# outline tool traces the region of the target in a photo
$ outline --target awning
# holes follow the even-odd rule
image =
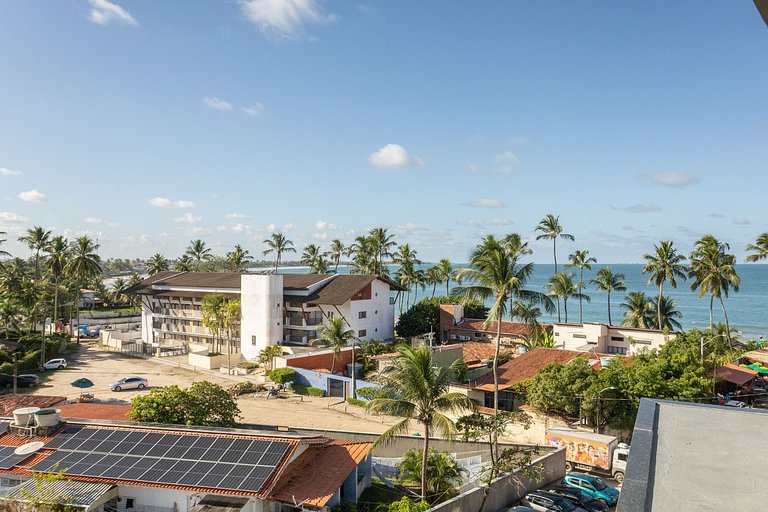
[[[67,479],[53,480],[40,480],[30,479],[10,489],[0,497],[1,500],[25,503],[35,502],[39,503],[68,505],[86,511],[94,510],[107,501],[118,496],[118,488],[115,484],[82,482]]]
[[[228,496],[207,495],[190,510],[190,512],[241,512],[244,506],[248,503],[249,499],[245,498]]]

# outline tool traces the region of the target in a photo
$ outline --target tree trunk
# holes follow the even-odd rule
[[[502,319],[499,317],[497,317],[497,333],[495,350],[492,368],[494,380],[494,414],[497,415],[498,413],[498,403],[499,391],[498,372],[497,373],[498,366],[498,361],[500,349],[501,323]]]
[[[659,330],[663,329],[662,322],[661,307],[663,288],[663,283],[660,283],[659,288],[659,296],[657,304],[657,319],[658,323],[657,326]]]
[[[231,375],[231,333],[229,329],[227,331],[227,357],[228,375]]]
[[[79,345],[80,343],[80,295],[81,297],[80,291],[80,287],[78,284],[78,291],[76,297],[76,317],[77,327],[76,340]]]
[[[433,299],[435,294],[437,283],[437,282],[433,283],[433,285],[432,297]]]
[[[556,238],[557,237],[553,238],[553,249],[554,269],[554,274],[552,275],[556,275],[558,271],[557,261],[556,256]]]
[[[557,300],[557,308],[558,318],[558,322],[561,322],[561,316],[560,303],[560,299],[558,295]]]
[[[722,296],[718,296],[721,305],[724,317],[724,319],[726,327],[726,337],[729,343],[729,345],[732,349],[732,342],[728,317]]]
[[[276,256],[275,268],[274,273],[277,274],[280,258],[280,256],[279,251]]]
[[[582,298],[583,297],[579,296],[579,321],[582,325],[583,323],[582,306]],[[583,267],[580,267],[580,281],[579,283],[580,293],[583,289]]]
[[[335,348],[334,347],[332,358],[332,362],[331,375],[334,375],[335,368],[335,364],[337,352]]]
[[[54,329],[54,333],[56,330],[56,324],[58,316],[57,317],[58,305],[58,279],[57,277],[54,281],[54,287],[55,285],[54,294],[54,308],[53,315]]]
[[[607,293],[608,297],[608,324],[609,326],[612,325],[611,318],[611,312],[610,293],[610,289]]]
[[[352,344],[352,367],[351,376],[352,382],[351,384],[352,398],[356,400],[356,361],[355,340],[353,337]]]
[[[709,328],[711,334],[713,330],[713,307],[714,295],[710,295],[709,319]]]
[[[565,318],[565,323],[568,323],[567,303],[567,300],[565,297],[563,301]]]
[[[450,297],[449,288],[449,284],[450,278],[449,276],[446,280],[446,296],[449,297]]]
[[[428,464],[429,444],[429,425],[425,422],[424,429],[424,448],[422,456],[421,481],[421,496],[423,501],[427,502],[427,468]]]

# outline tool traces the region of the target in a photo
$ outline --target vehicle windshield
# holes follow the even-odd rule
[[[566,499],[561,499],[559,503],[558,504],[560,508],[563,512],[572,512],[576,510],[576,506]]]
[[[592,484],[596,490],[603,490],[607,488],[607,485],[599,478],[595,478],[592,482]]]

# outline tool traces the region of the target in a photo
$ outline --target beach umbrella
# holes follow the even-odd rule
[[[83,389],[89,388],[94,386],[94,383],[90,380],[86,378],[81,378],[71,383],[71,386],[78,388]]]

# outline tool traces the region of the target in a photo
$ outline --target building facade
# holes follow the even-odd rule
[[[656,349],[662,346],[666,341],[675,337],[675,333],[666,333],[660,330],[648,329],[639,329],[595,323],[553,323],[553,331],[556,347],[561,349],[612,355],[634,355],[645,349]]]

